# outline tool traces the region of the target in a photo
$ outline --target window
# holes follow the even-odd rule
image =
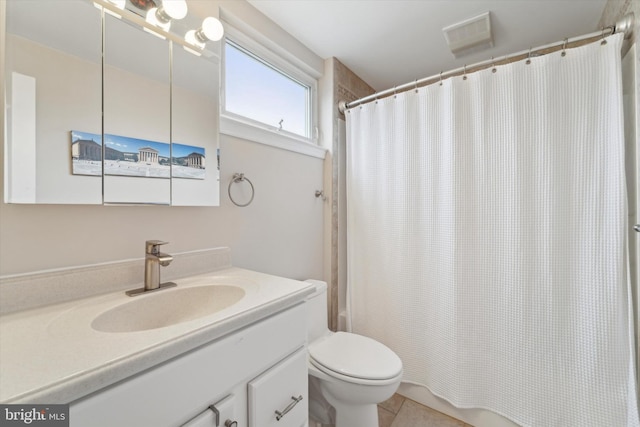
[[[280,132],[284,135],[311,142],[313,125],[313,104],[317,81],[277,57],[271,52],[254,43],[235,40],[241,37],[225,38],[224,53],[224,114],[228,117],[239,120],[248,125]]]

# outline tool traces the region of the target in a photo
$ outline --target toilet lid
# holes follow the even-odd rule
[[[315,362],[332,371],[351,377],[374,380],[383,380],[397,377],[402,371],[402,363],[400,359],[394,352],[384,345],[370,338],[352,333],[338,332],[309,344],[309,355]]]

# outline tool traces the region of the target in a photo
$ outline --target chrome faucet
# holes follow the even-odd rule
[[[167,266],[172,262],[173,258],[171,255],[160,252],[160,246],[169,243],[157,240],[150,240],[145,242],[145,262],[144,287],[128,291],[125,293],[130,296],[136,296],[144,293],[168,288],[178,286],[172,282],[160,283],[160,266]]]

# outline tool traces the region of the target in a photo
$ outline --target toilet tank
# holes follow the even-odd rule
[[[326,282],[311,279],[305,281],[312,284],[317,288],[314,293],[307,297],[308,313],[308,342],[310,343],[322,336],[326,335],[329,331],[328,327],[327,306],[327,286]]]

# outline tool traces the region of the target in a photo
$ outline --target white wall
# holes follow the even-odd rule
[[[146,239],[161,239],[171,243],[165,249],[169,253],[223,246],[231,246],[234,265],[298,279],[323,277],[322,229],[323,203],[314,197],[314,191],[323,187],[323,160],[222,135],[221,140],[221,207],[105,206],[22,205],[0,204],[0,276],[142,257]],[[255,185],[256,192],[254,202],[246,208],[235,207],[229,200],[226,189],[234,172],[243,172]],[[248,20],[259,19],[265,27],[269,22],[246,3],[241,11]],[[286,33],[275,26],[269,30],[280,35],[280,41],[286,41]],[[218,2],[206,2],[206,6],[217,15]],[[3,133],[0,166],[4,169],[4,131]],[[0,43],[4,42],[4,28],[0,28]],[[291,45],[300,50],[299,43],[291,38]],[[0,125],[4,130],[4,114],[0,114]],[[4,66],[0,70],[0,81],[4,81]],[[204,2],[191,2],[190,5],[202,6]],[[3,85],[0,97],[5,98]]]

